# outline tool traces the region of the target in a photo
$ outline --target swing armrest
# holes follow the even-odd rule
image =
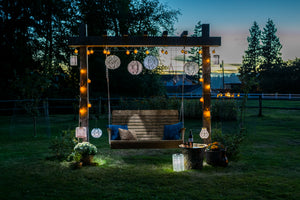
[[[182,128],[180,129],[181,137],[181,138],[184,143],[184,137],[186,128]]]
[[[111,133],[112,129],[111,128],[107,128],[108,135],[109,143],[110,145],[111,143]]]

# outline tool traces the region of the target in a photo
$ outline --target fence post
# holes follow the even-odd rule
[[[262,96],[260,93],[259,98],[259,112],[258,116],[261,117],[262,115]]]

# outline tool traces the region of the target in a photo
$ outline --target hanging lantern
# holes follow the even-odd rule
[[[202,54],[202,49],[201,49],[197,52],[200,54]]]
[[[173,171],[179,172],[180,171],[184,171],[184,155],[182,154],[173,154],[172,157]]]
[[[87,137],[86,132],[87,128],[86,130],[86,127],[76,127],[76,131],[75,131],[77,139],[78,138],[86,138]]]
[[[102,130],[99,128],[94,128],[93,130],[92,128],[91,135],[95,138],[100,138],[102,135]]]
[[[145,53],[148,55],[149,53],[149,51],[147,49]]]
[[[106,54],[109,55],[111,54],[109,53],[111,53],[109,49],[108,49]]]
[[[129,55],[130,53],[130,51],[128,50],[126,50],[126,55]]]
[[[197,73],[198,73],[199,68],[197,63],[193,62],[187,62],[184,66],[184,70],[186,74],[191,76],[196,74]]]
[[[212,50],[213,55],[215,52],[215,48],[214,50]]]
[[[200,134],[200,138],[203,139],[207,139],[209,136],[209,131],[208,133],[207,128],[202,128]]]
[[[90,54],[94,54],[94,50],[92,48],[90,51]]]
[[[70,65],[73,66],[77,66],[77,56],[70,56]]]
[[[88,104],[88,108],[91,108],[92,106],[89,102]]]
[[[90,84],[91,82],[91,80],[89,78],[87,82]]]
[[[204,103],[202,102],[204,102],[204,98],[202,96],[200,99],[200,102]]]
[[[183,50],[182,48],[181,53],[185,53],[184,48]]]
[[[136,49],[134,49],[134,54],[137,54],[138,52],[138,50]]]
[[[158,59],[154,56],[147,56],[144,60],[143,65],[144,63],[145,68],[150,69],[148,70],[152,70],[155,69],[158,65]]]
[[[78,54],[78,50],[76,48],[74,51],[75,54]]]
[[[162,49],[161,52],[163,54],[166,52]]]
[[[115,69],[119,67],[121,63],[121,62],[118,56],[114,55],[110,55],[112,56],[108,56],[105,61],[105,64],[108,69]]]
[[[105,48],[103,51],[103,54],[107,54],[107,50]]]
[[[166,56],[168,53],[168,51],[165,51]]]
[[[85,86],[81,86],[80,89],[81,94],[82,93],[86,93],[87,92],[87,88]]]
[[[128,69],[129,73],[131,73],[133,75],[137,75],[141,73],[142,71],[142,67],[143,67],[141,63],[138,61],[131,61],[128,65]]]

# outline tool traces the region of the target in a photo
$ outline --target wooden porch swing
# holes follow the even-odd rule
[[[170,46],[177,47],[202,47],[203,73],[203,96],[204,100],[203,105],[203,127],[206,127],[209,133],[209,137],[203,142],[208,143],[211,141],[211,124],[210,107],[211,103],[210,82],[210,77],[211,69],[209,47],[212,46],[216,47],[221,45],[221,37],[209,37],[209,24],[202,24],[202,37],[187,37],[187,31],[183,32],[180,37],[168,37],[166,30],[161,37],[149,36],[146,31],[143,36],[128,36],[127,34],[120,37],[111,37],[106,35],[89,37],[87,34],[87,26],[83,23],[79,29],[79,37],[73,37],[69,38],[69,47],[79,48],[80,54],[80,92],[79,115],[79,127],[87,127],[86,137],[82,140],[89,141],[89,110],[88,69],[88,48],[93,47],[143,47],[166,47]],[[112,113],[112,124],[127,125],[128,129],[137,131],[137,140],[112,140],[112,129],[108,127],[109,143],[112,148],[178,148],[180,144],[184,142],[184,134],[185,128],[180,128],[180,138],[176,140],[163,140],[164,125],[179,123],[178,110],[114,110]]]

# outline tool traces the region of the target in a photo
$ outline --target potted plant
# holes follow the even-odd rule
[[[91,165],[93,160],[94,155],[97,153],[97,147],[94,145],[88,142],[81,142],[83,143],[78,143],[74,148],[75,153],[81,154],[79,155],[81,156],[80,161],[81,161],[83,165]]]
[[[211,165],[214,166],[227,166],[228,164],[228,160],[226,154],[226,150],[224,146],[224,145],[219,142],[215,142],[208,144],[208,145],[205,150],[206,159],[206,163]]]

